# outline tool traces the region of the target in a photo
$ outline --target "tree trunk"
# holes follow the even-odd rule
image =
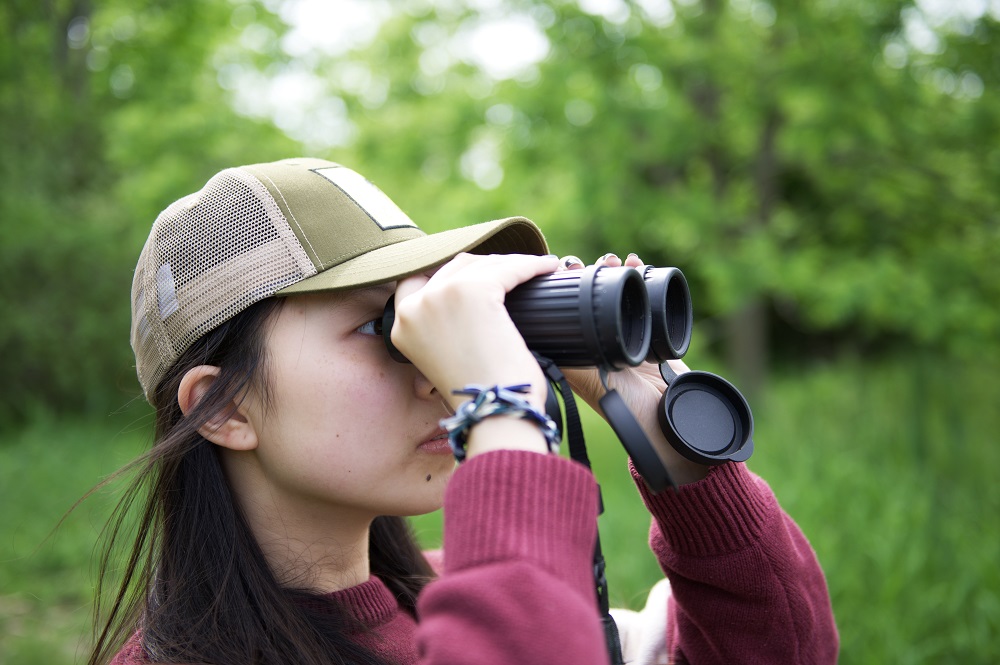
[[[762,395],[766,386],[769,362],[768,343],[768,314],[763,298],[755,295],[742,306],[726,316],[724,330],[726,349],[728,374],[727,378],[736,385],[752,405],[755,399]]]
[[[757,290],[736,310],[727,317],[725,332],[728,365],[733,371],[734,381],[750,400],[762,394],[766,386],[769,364],[769,331],[768,312],[764,296]],[[756,155],[753,178],[757,202],[757,215],[749,223],[749,234],[760,232],[768,226],[773,213],[777,198],[776,183],[777,159],[775,151],[776,138],[782,122],[780,113],[773,107],[766,112]]]

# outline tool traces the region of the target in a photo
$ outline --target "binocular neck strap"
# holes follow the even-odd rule
[[[593,470],[587,453],[583,430],[574,394],[561,370],[550,359],[534,354],[550,383],[550,388],[555,385],[561,393],[566,412],[566,433],[571,459]],[[601,548],[599,532],[594,543],[593,571],[599,610],[611,664],[622,665],[623,661],[619,632],[611,614],[606,574],[606,565]],[[603,498],[598,484],[598,515],[603,514],[604,510]]]
[[[592,469],[586,448],[583,430],[575,397],[564,375],[552,360],[534,353],[535,357],[550,383],[550,387],[557,387],[561,395],[566,410],[566,434],[571,458],[588,468]],[[598,514],[603,514],[603,503],[600,504]]]
[[[607,420],[628,454],[634,466],[652,492],[658,493],[668,488],[676,490],[676,485],[646,434],[617,391],[609,388],[605,369],[601,368],[600,375],[602,383],[606,391],[604,396],[600,398],[599,404]]]

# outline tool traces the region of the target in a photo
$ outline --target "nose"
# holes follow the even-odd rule
[[[421,372],[415,370],[414,384],[415,394],[422,399],[438,399],[439,397],[437,389],[434,386]]]

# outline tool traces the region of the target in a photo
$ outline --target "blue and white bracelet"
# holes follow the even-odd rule
[[[520,384],[507,387],[468,385],[459,390],[454,390],[452,394],[469,396],[473,398],[460,405],[454,415],[441,420],[440,424],[448,433],[450,446],[457,461],[462,462],[466,457],[466,448],[469,430],[484,419],[492,416],[507,415],[530,420],[538,425],[548,445],[550,452],[557,453],[561,439],[561,434],[553,419],[536,408],[525,399],[519,396],[530,391],[530,384]]]

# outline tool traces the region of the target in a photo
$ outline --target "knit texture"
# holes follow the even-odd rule
[[[413,663],[417,661],[416,644],[414,637],[417,625],[412,615],[402,609],[391,590],[378,577],[374,577],[357,586],[330,594],[330,598],[347,609],[367,630],[353,637],[361,644],[381,656],[387,661],[393,663]]]
[[[703,481],[653,495],[630,463],[637,487],[653,517],[649,543],[671,584],[667,645],[676,663],[707,665],[730,663],[765,664],[776,663],[817,664],[836,663],[839,642],[825,579],[811,546],[792,519],[783,512],[767,484],[748,470],[745,464],[729,463],[713,468]]]

